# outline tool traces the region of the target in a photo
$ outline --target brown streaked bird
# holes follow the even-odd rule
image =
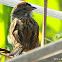
[[[9,39],[11,39],[10,42],[11,40],[13,47],[13,51],[8,55],[11,56],[16,56],[20,55],[23,51],[28,51],[37,47],[38,47],[39,40],[38,35],[39,37],[39,27],[37,23],[32,17],[32,10],[36,9],[37,8],[30,5],[30,4],[26,2],[21,2],[23,3],[20,3],[16,6],[14,7],[11,13],[11,19],[10,32],[10,37],[13,37]]]

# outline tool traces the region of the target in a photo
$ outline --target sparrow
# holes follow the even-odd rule
[[[38,47],[39,41],[39,37],[38,39],[39,33],[39,26],[37,22],[32,18],[32,10],[36,9],[37,8],[30,5],[30,4],[26,2],[21,2],[23,3],[20,3],[13,8],[11,14],[11,20],[10,24],[11,22],[10,27],[10,36],[9,34],[10,40],[9,41],[11,42],[13,46],[13,50],[12,51],[9,55],[10,56],[19,56],[22,52],[26,52],[35,48]]]

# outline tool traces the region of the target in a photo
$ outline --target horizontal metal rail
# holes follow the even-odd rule
[[[23,54],[17,57],[14,57],[13,59],[10,60],[5,62],[20,62],[21,61],[21,62],[39,62],[40,61],[40,62],[48,62],[48,58],[50,58],[50,60],[52,60],[52,62],[54,62],[55,61],[53,58],[55,57],[59,57],[60,58],[62,57],[62,39],[56,42],[51,43],[41,48],[41,47],[38,47],[38,48],[34,49],[25,53],[25,54]],[[51,59],[51,57],[54,57]],[[56,61],[56,62],[58,62]],[[54,53],[54,54],[53,54]],[[41,58],[41,59],[40,59]],[[53,60],[52,59],[53,59]],[[46,61],[45,61],[46,60]]]
[[[55,18],[62,20],[62,12],[60,11],[58,11],[53,9],[47,8],[47,16]],[[12,0],[0,0],[0,4],[6,5],[12,7],[13,7],[19,3],[23,1],[15,0],[10,1]],[[30,5],[37,7],[37,9],[32,12],[34,12],[40,14],[42,14],[43,16],[44,12],[44,7],[37,5],[29,3],[32,4]]]

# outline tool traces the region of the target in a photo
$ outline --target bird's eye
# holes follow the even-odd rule
[[[26,8],[23,8],[23,10],[26,10]]]

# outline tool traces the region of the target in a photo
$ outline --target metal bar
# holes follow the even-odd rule
[[[34,61],[31,62],[57,62],[62,61],[62,50],[58,50],[60,51],[57,51],[46,56],[39,58]]]
[[[47,17],[47,0],[44,0],[44,26],[43,24],[44,28],[44,46],[46,43],[46,38],[45,40],[46,36],[46,23],[47,19],[46,21]]]
[[[62,20],[62,12],[58,11],[53,9],[47,8],[47,16],[55,18]],[[10,1],[12,0],[0,0],[0,4],[1,4],[13,7],[19,3],[23,1],[15,0]],[[34,12],[39,14],[43,14],[41,15],[45,14],[43,13],[44,9],[44,7],[38,5],[32,4],[30,5],[32,5],[38,8],[32,12]]]
[[[62,50],[62,39],[57,42],[51,43],[48,45],[47,45],[44,47],[43,48],[39,47],[30,51],[26,52],[26,53],[21,55],[17,57],[15,57],[12,59],[8,61],[5,62],[21,62],[19,61],[24,62],[31,62],[35,60],[36,59],[40,58],[41,56],[41,58],[48,55],[49,54],[54,53],[54,52]]]

